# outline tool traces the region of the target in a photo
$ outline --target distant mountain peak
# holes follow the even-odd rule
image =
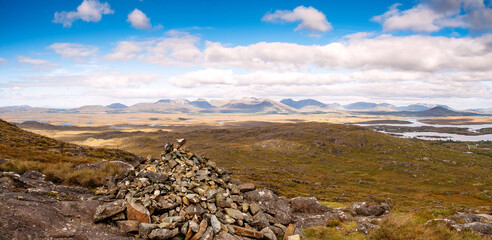
[[[211,105],[209,102],[204,99],[198,99],[194,101],[189,102],[191,103],[190,104],[196,107],[206,109],[215,108],[215,106]]]
[[[113,103],[111,104],[106,106],[106,107],[116,109],[120,109],[127,108],[129,107],[125,105],[120,103]]]
[[[289,98],[290,99],[284,99],[280,101],[282,103],[286,105],[296,109],[300,109],[307,106],[315,106],[324,107],[328,105],[313,99],[305,99],[297,101],[294,100]]]

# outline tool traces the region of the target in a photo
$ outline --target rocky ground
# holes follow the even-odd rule
[[[93,224],[93,217],[97,207],[102,202],[93,198],[94,194],[87,189],[79,187],[60,186],[44,180],[44,175],[38,172],[32,171],[28,171],[21,175],[10,172],[6,172],[0,173],[0,239],[17,239],[21,240],[28,239],[133,239],[132,237],[128,237],[115,226],[102,224]]]
[[[231,178],[231,173],[217,166],[214,162],[194,154],[182,146],[186,141],[182,140],[177,144],[167,144],[160,158],[149,158],[127,168],[127,173],[106,179],[105,186],[97,190],[98,196],[86,188],[69,186],[60,186],[44,180],[45,176],[37,171],[28,171],[21,175],[11,172],[0,172],[0,239],[133,239],[137,237],[147,239],[221,239],[225,240],[260,239],[276,239],[280,238],[294,240],[304,238],[302,229],[314,226],[326,226],[335,225],[339,222],[355,221],[358,225],[355,231],[367,234],[373,229],[379,228],[379,224],[390,211],[390,200],[378,204],[354,203],[350,207],[333,209],[322,205],[314,197],[297,197],[289,199],[278,196],[273,189],[256,189],[254,184],[238,182]],[[492,235],[492,215],[488,213],[477,214],[461,213],[446,219],[437,219],[427,222],[431,224],[443,222],[457,231],[470,230],[486,235]],[[99,167],[95,164],[80,167]]]

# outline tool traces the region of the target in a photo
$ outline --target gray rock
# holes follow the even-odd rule
[[[220,232],[221,228],[221,224],[215,215],[212,215],[211,219],[210,220],[213,230],[214,234],[218,234]]]
[[[257,228],[258,229],[263,229],[269,226],[269,221],[265,214],[261,211],[260,211],[255,215],[253,217],[253,221],[249,224],[252,226]]]
[[[249,207],[251,214],[255,215],[256,214],[260,211],[260,206],[256,203],[254,202],[250,204]]]
[[[246,192],[255,190],[256,188],[255,184],[251,183],[243,183],[245,184],[240,184],[238,187],[241,192]]]
[[[492,223],[473,222],[471,223],[469,223],[463,224],[463,228],[466,229],[467,229],[487,235],[492,235]]]
[[[245,214],[244,214],[240,211],[236,209],[229,208],[225,208],[225,210],[227,214],[228,215],[233,218],[237,220],[243,220]]]
[[[201,206],[197,205],[191,205],[184,209],[184,210],[187,214],[192,215],[197,215],[199,216],[206,212]]]
[[[206,191],[206,196],[208,200],[214,199],[216,196],[218,192],[216,189],[208,189],[210,190]]]
[[[366,216],[379,216],[383,214],[389,213],[390,209],[390,207],[387,203],[383,203],[379,205],[370,205],[365,202],[358,202],[360,203],[355,203],[351,205],[348,209],[348,210],[352,212],[352,215],[357,216],[355,215]]]
[[[276,235],[269,227],[266,227],[264,228],[259,232],[263,233],[264,237],[264,239],[271,240],[277,240],[277,236]]]
[[[194,233],[195,231],[195,233],[199,231],[199,224],[197,222],[193,221],[189,221],[189,227]]]
[[[280,198],[275,194],[271,191],[267,189],[263,189],[259,190],[250,191],[245,193],[244,194],[245,199],[250,202],[255,202],[259,205],[261,210],[268,213],[272,214],[279,223],[284,224],[289,224],[291,221],[292,210],[287,202]]]
[[[206,230],[202,236],[201,236],[200,240],[212,240],[214,236],[214,231],[212,227],[210,226],[208,226]]]
[[[126,233],[133,232],[138,232],[139,228],[139,223],[138,221],[130,220],[126,220],[122,221],[117,221],[117,224],[121,230],[122,231]]]
[[[312,197],[296,197],[291,199],[290,200],[290,206],[294,212],[308,213],[321,214],[332,211],[333,209],[329,207],[321,205],[317,200],[316,198]]]
[[[169,239],[173,237],[173,234],[171,230],[167,229],[155,229],[151,231],[151,232],[148,236],[150,239],[155,240],[165,240]]]
[[[124,200],[115,200],[117,201],[105,203],[97,207],[96,212],[94,216],[94,222],[98,222],[102,221],[122,212],[126,209],[126,204]]]
[[[158,228],[158,224],[142,223],[140,223],[139,226],[139,234],[142,238],[146,239],[151,232],[153,230],[157,228]]]

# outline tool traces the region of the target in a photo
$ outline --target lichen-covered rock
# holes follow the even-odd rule
[[[291,221],[292,210],[289,205],[287,201],[279,197],[270,190],[265,188],[265,189],[250,191],[244,194],[246,200],[252,202],[256,202],[259,206],[262,211],[272,214],[279,223],[284,224],[289,224]]]
[[[126,205],[124,200],[115,200],[117,201],[105,203],[97,207],[96,212],[94,216],[94,222],[99,222],[109,218],[117,214],[122,212],[126,209]]]
[[[312,197],[297,197],[290,199],[290,206],[294,212],[310,213],[321,214],[328,212],[331,212],[333,209],[329,207],[321,205],[317,200],[316,198]]]
[[[171,230],[167,229],[155,229],[151,231],[151,233],[147,236],[151,239],[154,240],[166,240],[172,238],[173,234]]]
[[[127,233],[134,232],[138,232],[139,228],[139,222],[134,220],[126,220],[122,221],[118,221],[116,222],[121,231]]]

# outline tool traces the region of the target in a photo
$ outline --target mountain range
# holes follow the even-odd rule
[[[14,106],[0,107],[0,113],[14,112],[25,112],[48,113],[54,112],[77,113],[136,113],[140,112],[155,113],[250,113],[273,114],[306,113],[349,112],[359,112],[364,113],[389,115],[428,116],[465,116],[489,112],[476,110],[461,112],[455,111],[444,105],[427,104],[419,103],[406,106],[395,106],[391,104],[385,103],[357,102],[345,105],[334,103],[325,103],[312,99],[303,99],[298,101],[291,99],[284,99],[280,101],[273,100],[266,98],[243,98],[241,99],[230,99],[214,100],[208,101],[204,99],[198,99],[194,101],[190,101],[185,99],[162,99],[155,102],[147,102],[139,103],[129,106],[119,103],[113,103],[107,106],[99,105],[86,105],[81,107],[68,109],[60,109],[31,107],[26,105],[20,106]]]

